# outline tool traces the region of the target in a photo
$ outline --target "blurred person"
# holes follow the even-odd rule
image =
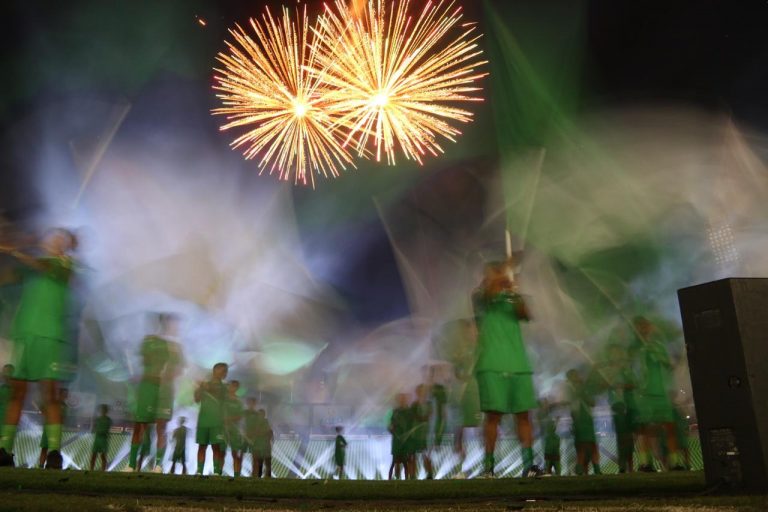
[[[643,316],[637,316],[632,321],[635,337],[631,352],[638,371],[638,394],[636,398],[638,403],[638,418],[639,470],[645,472],[655,472],[652,459],[654,447],[659,447],[658,433],[662,434],[668,450],[667,460],[662,462],[663,466],[677,470],[685,470],[680,455],[674,420],[674,409],[670,395],[672,380],[672,366],[669,355],[660,334],[652,322]]]
[[[514,414],[517,433],[522,448],[523,476],[539,475],[541,471],[533,462],[533,431],[530,411],[537,407],[532,375],[533,371],[522,337],[520,322],[529,320],[529,314],[523,297],[517,292],[516,287],[510,276],[511,271],[509,262],[489,263],[485,266],[483,280],[473,295],[473,302],[478,333],[478,356],[475,373],[478,384],[481,409],[485,414],[484,429],[485,451],[483,475],[493,477],[495,472],[495,461],[494,456],[500,422],[504,414]]]
[[[224,428],[224,403],[227,397],[227,388],[223,381],[227,376],[229,366],[225,363],[221,362],[214,365],[210,380],[199,383],[194,393],[195,402],[200,404],[197,426],[196,441],[198,445],[197,468],[197,475],[203,475],[208,445],[212,447],[213,457],[214,473],[220,476],[223,470],[224,454],[226,443]]]
[[[258,412],[260,419],[260,429],[257,438],[259,445],[258,459],[259,463],[259,477],[272,478],[272,447],[274,440],[274,433],[267,419],[265,410],[261,408]]]
[[[108,445],[110,430],[112,426],[112,420],[108,415],[109,409],[108,405],[104,404],[99,406],[99,416],[95,419],[93,428],[94,434],[94,440],[92,448],[90,464],[90,470],[94,472],[97,456],[101,459],[102,471],[106,471],[107,467],[107,461]]]
[[[336,426],[335,429],[336,433],[334,455],[334,461],[337,467],[338,480],[344,479],[344,471],[346,448],[348,443],[342,434],[343,430],[342,426]]]
[[[545,474],[560,476],[561,474],[561,440],[557,432],[557,423],[558,419],[554,414],[554,406],[546,400],[542,400],[539,409],[539,423],[544,439],[544,466],[543,470]]]
[[[39,468],[47,468],[49,449],[49,438],[44,428],[43,430],[39,444],[40,451],[38,463]],[[65,388],[58,388],[58,396],[57,400],[59,405],[62,425],[66,422],[67,412],[67,408],[68,390]],[[47,407],[47,405],[43,405],[42,407]]]
[[[460,351],[455,357],[454,368],[454,376],[456,380],[456,399],[459,409],[460,422],[456,430],[454,441],[454,448],[459,457],[457,474],[455,478],[461,479],[466,478],[463,468],[466,452],[464,441],[468,429],[479,427],[482,423],[482,414],[480,408],[479,393],[475,371],[477,356],[477,333],[473,322],[467,319],[459,321]]]
[[[571,410],[573,438],[576,451],[576,475],[584,475],[589,473],[589,465],[592,464],[594,474],[601,474],[599,463],[599,455],[592,411],[595,404],[594,393],[589,384],[585,382],[579,371],[571,368],[566,374],[568,386],[568,396]]]
[[[433,406],[434,429],[433,432],[433,446],[437,447],[441,446],[445,431],[446,421],[446,415],[447,393],[446,387],[437,379],[438,366],[427,366],[428,375],[427,384]]]
[[[599,376],[608,393],[608,399],[611,407],[613,424],[617,446],[617,463],[619,467],[619,473],[629,473],[634,471],[634,432],[636,428],[637,406],[635,398],[635,379],[626,349],[620,343],[609,343],[606,352],[606,360],[599,365]]]
[[[392,411],[388,428],[391,435],[391,450],[392,460],[388,475],[389,480],[393,480],[393,472],[396,479],[401,479],[402,474],[407,472],[408,456],[407,445],[407,439],[411,426],[411,413],[408,402],[410,397],[405,393],[398,393],[396,397],[396,406]]]
[[[161,329],[159,335],[167,343],[168,357],[160,377],[156,412],[156,449],[155,472],[161,473],[167,447],[167,441],[168,423],[173,416],[173,407],[175,399],[175,382],[184,369],[185,363],[183,352],[178,339],[178,332],[180,319],[177,315],[165,313],[160,318]]]
[[[188,433],[188,429],[186,426],[186,418],[182,415],[178,421],[179,425],[173,432],[172,436],[174,444],[174,448],[171,460],[172,461],[170,474],[175,474],[176,464],[180,463],[182,467],[182,474],[187,475],[186,454],[186,444]]]
[[[22,292],[12,328],[14,374],[11,383],[12,391],[0,433],[0,466],[13,466],[13,450],[17,428],[30,381],[38,383],[43,402],[44,424],[43,429],[48,449],[45,467],[51,469],[62,469],[63,460],[60,452],[63,422],[59,389],[61,382],[70,378],[74,373],[74,366],[70,358],[74,352],[68,332],[71,301],[70,285],[75,271],[75,264],[71,255],[77,247],[77,238],[72,232],[59,228],[46,233],[40,245],[42,255],[38,257],[21,252],[11,244],[3,243],[0,249],[20,262],[24,268],[20,273]]]
[[[415,392],[416,398],[411,407],[412,428],[411,429],[411,478],[417,478],[417,467],[420,458],[427,475],[427,479],[433,479],[433,469],[428,448],[429,425],[432,412],[432,407],[429,397],[429,389],[427,385],[422,384],[417,386]]]
[[[227,385],[227,396],[224,406],[224,418],[226,443],[230,450],[233,461],[233,471],[235,477],[239,477],[241,473],[243,453],[243,442],[241,428],[241,423],[243,416],[244,409],[241,401],[237,395],[240,387],[240,382],[236,380],[232,380]]]
[[[249,396],[246,400],[246,407],[243,413],[243,438],[243,459],[245,459],[245,454],[250,453],[252,461],[252,476],[256,474],[256,463],[255,441],[258,430],[259,416],[256,407],[256,399]]]
[[[172,400],[172,381],[178,370],[180,354],[177,344],[169,339],[176,336],[179,318],[172,314],[162,313],[157,315],[158,330],[156,334],[146,336],[142,341],[140,350],[143,367],[143,372],[137,388],[136,408],[134,416],[134,426],[129,455],[129,468],[135,471],[142,466],[137,463],[138,455],[146,430],[150,429],[152,424],[156,424],[157,444],[155,472],[161,473],[167,440],[167,422],[170,417]]]

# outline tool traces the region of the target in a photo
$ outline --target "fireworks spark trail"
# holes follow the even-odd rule
[[[294,183],[307,184],[308,179],[314,188],[314,173],[335,177],[348,165],[355,167],[348,152],[343,146],[338,124],[327,104],[332,91],[323,80],[322,66],[317,63],[319,39],[309,27],[306,10],[296,12],[296,21],[292,21],[289,10],[284,6],[281,19],[275,19],[268,8],[260,20],[251,19],[250,24],[255,37],[238,25],[230,31],[235,43],[227,42],[228,53],[220,53],[216,58],[224,67],[217,70],[215,89],[224,106],[213,110],[214,114],[227,115],[227,122],[220,129],[247,128],[246,132],[236,138],[231,145],[235,148],[243,148],[246,159],[259,158],[261,171],[278,172],[280,179],[288,180],[293,173]]]
[[[407,159],[412,159],[421,164],[427,152],[435,156],[444,151],[437,138],[442,137],[455,142],[460,132],[450,121],[469,123],[474,115],[469,111],[452,105],[457,102],[483,101],[474,94],[482,89],[475,82],[488,74],[476,69],[487,63],[478,59],[482,52],[477,43],[479,37],[473,23],[463,23],[461,9],[451,0],[428,1],[416,17],[410,14],[410,0],[396,0],[391,5],[391,10],[387,11],[384,0],[369,0],[363,10],[346,7],[344,0],[335,0],[335,7],[327,6],[324,15],[319,18],[315,32],[322,47],[317,58],[319,66],[311,75],[333,87],[331,106],[339,126],[345,131],[344,146],[351,146],[359,156],[365,156],[369,142],[373,139],[377,162],[385,152],[389,164],[394,166],[398,147]],[[451,39],[450,32],[458,27],[462,30],[459,36]]]

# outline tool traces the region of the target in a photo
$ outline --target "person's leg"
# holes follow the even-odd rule
[[[187,469],[186,460],[186,456],[183,460],[182,458],[181,466],[182,464],[182,474],[186,476],[187,474]]]
[[[682,462],[680,456],[676,428],[673,422],[667,422],[662,424],[661,427],[665,436],[668,450],[668,457],[666,463],[668,469],[675,469],[682,468]]]
[[[524,474],[534,466],[533,448],[533,429],[531,419],[530,411],[526,411],[515,414],[516,425],[518,438],[521,446],[521,453],[524,471]]]
[[[94,471],[95,469],[95,463],[98,455],[96,452],[92,452],[90,462],[90,471]]]
[[[396,463],[395,462],[395,458],[393,457],[388,473],[388,480],[392,480],[393,478],[393,474],[395,467]]]
[[[272,476],[272,459],[271,455],[267,456],[265,464],[265,478],[271,478]]]
[[[204,468],[207,448],[207,445],[203,444],[198,444],[197,465],[197,475],[203,475]]]
[[[23,380],[13,379],[11,382],[11,396],[6,408],[6,413],[0,433],[0,464],[5,465],[13,465],[13,461],[12,456],[18,424],[20,419],[23,405],[26,396],[28,385],[27,381]]]
[[[156,424],[156,434],[157,438],[156,443],[156,467],[162,467],[167,447],[167,426],[168,420],[158,418]]]
[[[242,465],[242,454],[239,450],[236,452],[233,451],[233,464],[234,474],[237,478],[241,475]]]
[[[484,468],[485,472],[488,473],[493,474],[494,468],[494,456],[498,433],[498,429],[502,416],[501,412],[489,411],[485,413],[485,418],[483,427],[485,451]]]
[[[591,444],[591,454],[590,456],[593,468],[593,472],[597,475],[602,473],[599,463],[599,449],[596,441]]]
[[[221,476],[223,471],[224,459],[225,454],[223,448],[221,444],[213,444],[212,447],[213,451],[214,469],[214,474]]]
[[[576,454],[576,466],[575,471],[577,475],[582,475],[587,472],[586,457],[587,459],[586,450],[583,442],[575,442]]]
[[[175,473],[176,461],[174,460],[173,459],[170,471],[170,474],[175,475]]]
[[[134,470],[137,470],[138,454],[142,444],[145,430],[147,425],[143,423],[134,423],[134,427],[132,435],[129,456],[129,467]]]
[[[59,394],[59,382],[48,379],[39,381],[43,402],[45,422],[44,433],[47,439],[46,467],[52,469],[61,469],[62,462],[60,453],[62,434],[62,425],[61,402]]]

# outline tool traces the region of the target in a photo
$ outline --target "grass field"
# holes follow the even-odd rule
[[[615,475],[579,478],[569,477],[532,479],[454,480],[391,482],[381,481],[265,480],[170,476],[166,475],[1,469],[0,474],[0,510],[38,511],[47,510],[86,512],[100,510],[117,511],[266,510],[399,510],[557,510],[574,511],[633,510],[675,512],[694,511],[768,510],[768,502],[764,496],[708,496],[702,473]]]

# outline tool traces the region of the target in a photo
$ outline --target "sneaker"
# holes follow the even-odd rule
[[[0,448],[0,467],[15,467],[14,460],[14,454],[7,452],[4,448]]]
[[[57,450],[51,450],[48,454],[46,461],[46,469],[54,469],[61,470],[63,466],[63,459],[60,452]]]
[[[641,472],[654,473],[656,472],[655,468],[651,465],[650,464],[647,464],[639,466],[638,471]]]
[[[533,465],[523,470],[522,476],[525,478],[533,478],[541,476],[543,473],[542,469],[535,465]]]

